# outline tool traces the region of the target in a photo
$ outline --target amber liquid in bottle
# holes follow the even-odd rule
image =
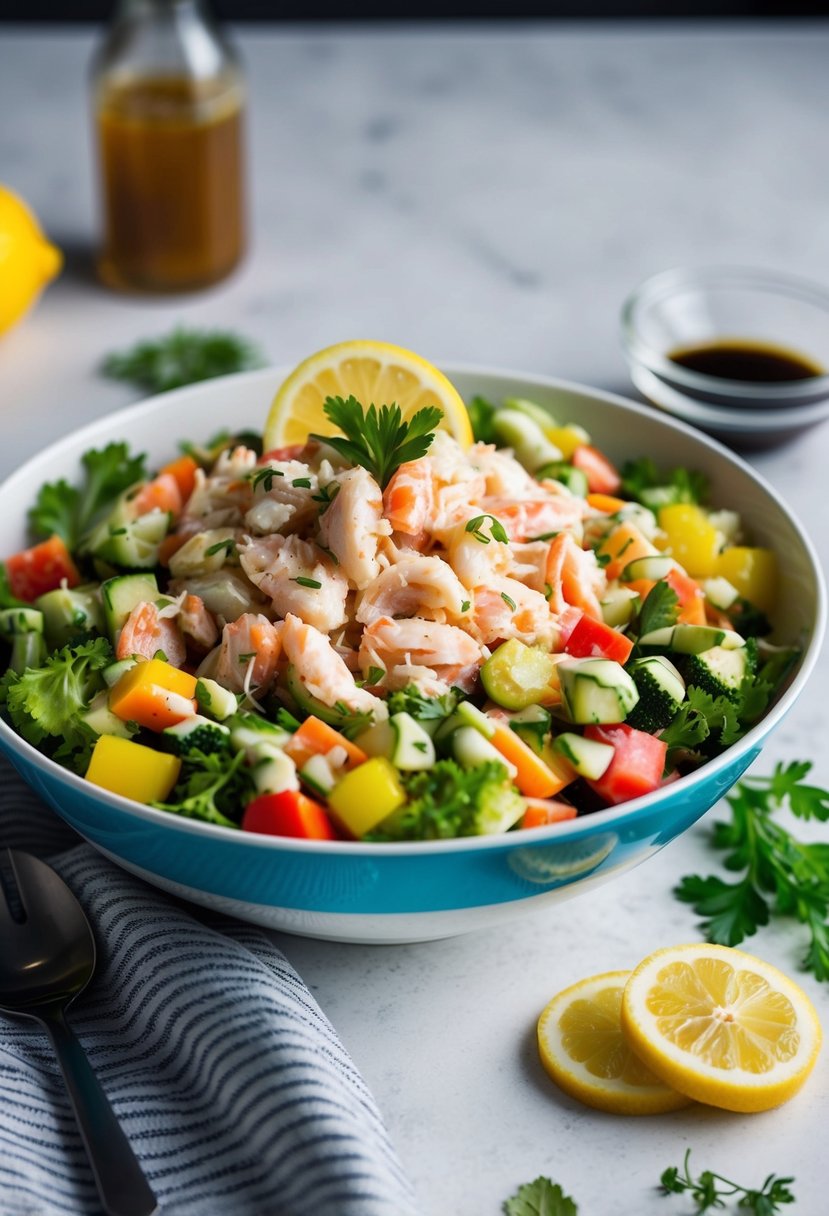
[[[200,82],[182,77],[158,77],[104,87],[98,101],[97,116],[105,215],[105,248],[99,265],[102,276],[113,285],[156,291],[185,290],[205,286],[226,276],[239,260],[244,249],[243,100],[241,88],[233,80]]]

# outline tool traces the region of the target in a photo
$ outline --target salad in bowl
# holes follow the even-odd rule
[[[710,493],[706,476],[693,467],[659,465],[648,450],[621,460],[574,415],[556,417],[534,396],[461,397],[434,368],[413,393],[399,375],[384,397],[359,398],[301,367],[282,385],[264,435],[231,425],[210,439],[200,434],[154,467],[120,440],[84,452],[77,481],[60,478],[43,483],[29,511],[32,543],[6,556],[0,627],[8,664],[0,686],[3,717],[18,735],[91,786],[154,809],[243,834],[374,846],[520,834],[618,807],[684,780],[741,740],[766,714],[800,660],[802,638],[775,626],[780,577],[776,552],[755,540],[737,502]]]

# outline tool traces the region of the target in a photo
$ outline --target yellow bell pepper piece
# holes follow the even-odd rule
[[[561,452],[564,460],[570,460],[577,447],[590,443],[590,435],[581,427],[574,424],[564,426],[551,426],[543,428],[545,435]]]
[[[776,555],[771,550],[757,547],[733,546],[723,551],[717,558],[712,574],[726,578],[739,592],[739,594],[765,613],[774,607],[779,579]]]
[[[716,562],[719,538],[716,528],[710,523],[704,510],[695,504],[678,503],[662,507],[659,512],[659,526],[667,535],[667,549],[688,574],[695,578],[706,578],[713,575]]]
[[[394,766],[385,757],[375,757],[358,766],[344,776],[334,787],[328,797],[329,806],[343,827],[353,836],[359,839],[405,802],[406,796]]]
[[[94,785],[142,803],[162,801],[169,795],[179,776],[181,761],[178,757],[164,753],[123,738],[109,735],[102,735],[97,740],[85,778]]]

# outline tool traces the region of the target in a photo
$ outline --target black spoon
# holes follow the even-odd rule
[[[68,886],[49,865],[24,852],[10,849],[0,853],[0,1010],[27,1016],[39,1021],[48,1033],[56,1053],[104,1209],[109,1216],[150,1216],[157,1211],[156,1199],[75,1034],[64,1018],[66,1008],[90,982],[96,962],[95,940],[83,910]]]

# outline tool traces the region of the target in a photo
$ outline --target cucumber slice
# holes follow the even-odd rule
[[[533,473],[544,465],[562,460],[562,452],[545,435],[540,425],[531,417],[525,413],[512,409],[505,409],[496,413],[492,420],[492,426],[499,441],[513,450],[515,457],[528,472]]]
[[[299,781],[294,761],[281,748],[261,745],[252,763],[252,777],[257,790],[260,794],[269,793],[274,794],[299,789]]]
[[[43,634],[45,627],[44,613],[38,608],[11,608],[0,611],[0,636],[7,641],[11,641],[18,635],[32,633]]]
[[[575,771],[582,777],[593,780],[601,778],[608,768],[614,756],[614,749],[612,745],[591,740],[574,733],[564,732],[554,740],[554,748],[568,760]]]
[[[590,489],[587,477],[583,470],[577,468],[560,460],[542,466],[534,473],[538,480],[554,480],[560,482],[575,496],[585,498]]]
[[[254,763],[260,753],[280,749],[291,738],[290,733],[256,714],[241,712],[226,722],[231,734],[231,745],[235,751],[245,750],[249,762]]]
[[[345,706],[340,703],[334,706],[330,706],[317,698],[306,689],[293,665],[289,665],[286,672],[286,687],[298,707],[307,715],[313,715],[325,722],[340,729],[352,725],[355,715]]]
[[[134,658],[129,658],[112,663],[104,668],[102,674],[108,688],[113,687],[123,675],[137,664],[138,660]]]
[[[487,739],[491,739],[495,732],[495,724],[487,715],[470,701],[462,701],[457,706],[456,713],[462,724],[470,726],[476,729]]]
[[[198,678],[196,686],[196,701],[203,713],[216,720],[222,722],[237,712],[238,704],[235,694],[214,680],[207,678]]]
[[[564,704],[570,720],[577,724],[610,724],[622,722],[639,700],[639,694],[632,678],[621,665],[611,660],[599,659],[564,660],[558,667]]]
[[[658,554],[640,557],[628,563],[621,572],[621,582],[633,582],[641,579],[655,582],[665,578],[677,565],[676,561],[668,555]]]
[[[604,623],[614,628],[618,628],[629,624],[638,609],[640,598],[639,594],[631,589],[622,587],[611,589],[600,603]]]
[[[720,646],[726,649],[739,649],[745,645],[745,641],[736,631],[719,629],[709,626],[681,624],[652,631],[639,637],[639,645],[645,648],[668,649],[684,654],[699,654],[716,646]]]
[[[512,780],[517,774],[517,768],[503,756],[478,730],[470,726],[461,726],[452,735],[452,746],[454,757],[463,768],[472,768],[494,761],[503,765]]]
[[[430,768],[434,765],[436,758],[435,747],[432,738],[415,719],[405,712],[400,712],[391,716],[389,720],[394,738],[390,760],[401,771],[419,771]]]
[[[550,684],[556,670],[556,661],[548,654],[538,649],[528,646],[516,639],[510,639],[504,643],[486,660],[481,669],[481,679],[488,696],[499,705],[508,709],[519,710],[542,701],[550,693]]]
[[[107,536],[96,540],[91,552],[94,557],[116,566],[133,569],[149,569],[157,565],[160,546],[169,529],[172,517],[170,513],[157,509],[117,526],[107,525]]]
[[[745,677],[752,674],[756,665],[756,648],[752,645],[729,649],[723,646],[712,647],[703,652],[689,656],[686,665],[686,673],[689,683],[701,688],[715,697],[724,696],[736,700]]]
[[[12,640],[12,647],[9,668],[21,676],[27,668],[35,668],[40,667],[45,663],[47,656],[47,647],[42,633],[30,632],[16,634]]]
[[[668,725],[685,699],[685,683],[680,673],[671,661],[662,655],[654,655],[635,660],[629,664],[628,669],[640,694],[640,699],[627,718],[629,725],[652,734]]]
[[[336,777],[325,755],[317,754],[310,757],[299,772],[300,779],[311,791],[325,800],[342,774],[338,773]]]
[[[106,625],[111,641],[115,645],[121,630],[135,607],[142,602],[153,602],[158,598],[159,590],[155,575],[150,573],[141,573],[117,576],[104,582],[101,587],[101,594]]]
[[[704,580],[702,584],[704,593],[709,603],[715,608],[724,612],[729,610],[739,598],[739,592],[725,577],[720,576]]]
[[[370,757],[380,757],[390,758],[395,744],[395,733],[388,719],[375,724],[356,738],[355,743]]]
[[[56,649],[64,645],[81,633],[92,632],[103,634],[106,630],[105,619],[98,585],[90,585],[73,588],[59,588],[42,595],[35,603],[43,614],[46,640],[51,649]]]
[[[85,723],[98,735],[111,735],[123,738],[130,738],[137,733],[137,728],[124,721],[110,710],[108,702],[108,690],[104,689],[93,698],[88,707],[80,716]]]
[[[503,403],[503,410],[517,412],[533,420],[545,433],[547,429],[556,426],[556,420],[546,409],[535,402],[522,398],[511,397],[505,399]]]
[[[534,705],[510,715],[509,726],[533,751],[540,755],[547,743],[551,725],[551,716],[548,710],[539,705]]]

